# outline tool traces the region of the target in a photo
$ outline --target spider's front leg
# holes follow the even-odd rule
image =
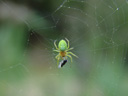
[[[71,59],[71,63],[70,68],[72,65],[72,56],[68,55],[67,56]]]
[[[72,57],[69,55],[66,56],[69,57],[71,60],[71,64],[72,62]]]
[[[57,66],[58,66],[60,58],[60,54],[59,54],[55,57],[57,60]]]

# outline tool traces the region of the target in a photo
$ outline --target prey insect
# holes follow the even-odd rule
[[[62,60],[59,65],[58,68],[60,68],[64,66],[67,62],[67,60]]]

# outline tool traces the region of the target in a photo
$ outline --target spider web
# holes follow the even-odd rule
[[[128,6],[128,0],[62,0],[57,3],[53,10],[44,16],[40,16],[34,15],[34,17],[23,19],[28,28],[28,32],[27,39],[25,42],[25,50],[23,53],[23,55],[18,64],[13,64],[0,69],[0,75],[5,79],[1,79],[1,89],[4,87],[9,89],[13,92],[6,92],[11,95],[16,96],[18,94],[28,96],[34,94],[33,96],[49,96],[52,94],[56,96],[64,95],[78,96],[82,95],[91,96],[127,96],[128,94],[126,89],[128,88],[127,81],[128,77],[126,73],[127,71],[127,60],[128,52],[127,54],[128,40],[128,31],[128,14],[127,10]],[[51,50],[55,49],[53,42],[57,39],[57,43],[63,38],[68,38],[70,42],[70,46],[75,48],[71,51],[76,54],[80,58],[73,57],[73,61],[72,68],[70,68],[70,59],[68,59],[68,63],[61,69],[57,69],[55,56],[59,53],[55,53]],[[21,75],[22,81],[23,86],[13,82],[21,82],[17,80],[18,77],[15,71]],[[14,77],[11,78],[16,78],[16,80],[12,79],[8,81],[10,77],[8,76],[9,72],[13,72]],[[7,2],[2,2],[3,5],[10,8]],[[23,79],[27,77],[26,81]],[[32,88],[35,88],[34,92]],[[1,94],[5,93],[3,91]]]

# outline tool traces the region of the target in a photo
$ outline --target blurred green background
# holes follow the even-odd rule
[[[128,96],[128,55],[128,1],[126,0],[0,0],[0,96]],[[79,58],[73,57],[72,67],[70,68],[70,61],[68,58],[68,61],[64,67],[59,70],[57,64],[55,57],[58,53],[51,51],[55,48],[53,43],[56,39],[58,41],[65,38],[68,38],[70,42],[70,46],[75,48],[71,51],[76,54]]]

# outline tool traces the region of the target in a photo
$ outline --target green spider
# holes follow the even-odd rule
[[[79,57],[77,56],[73,53],[69,51],[73,49],[74,48],[70,48],[69,41],[66,37],[64,41],[63,39],[59,41],[58,47],[57,48],[56,42],[55,40],[54,44],[55,48],[57,49],[52,51],[59,52],[59,54],[55,57],[57,60],[57,66],[58,64],[60,59],[64,60],[65,58],[66,60],[68,56],[71,60],[71,64],[72,62],[72,56],[70,55],[72,55],[77,58]],[[66,42],[67,40],[67,44]],[[65,42],[65,40],[66,40],[66,41]]]

